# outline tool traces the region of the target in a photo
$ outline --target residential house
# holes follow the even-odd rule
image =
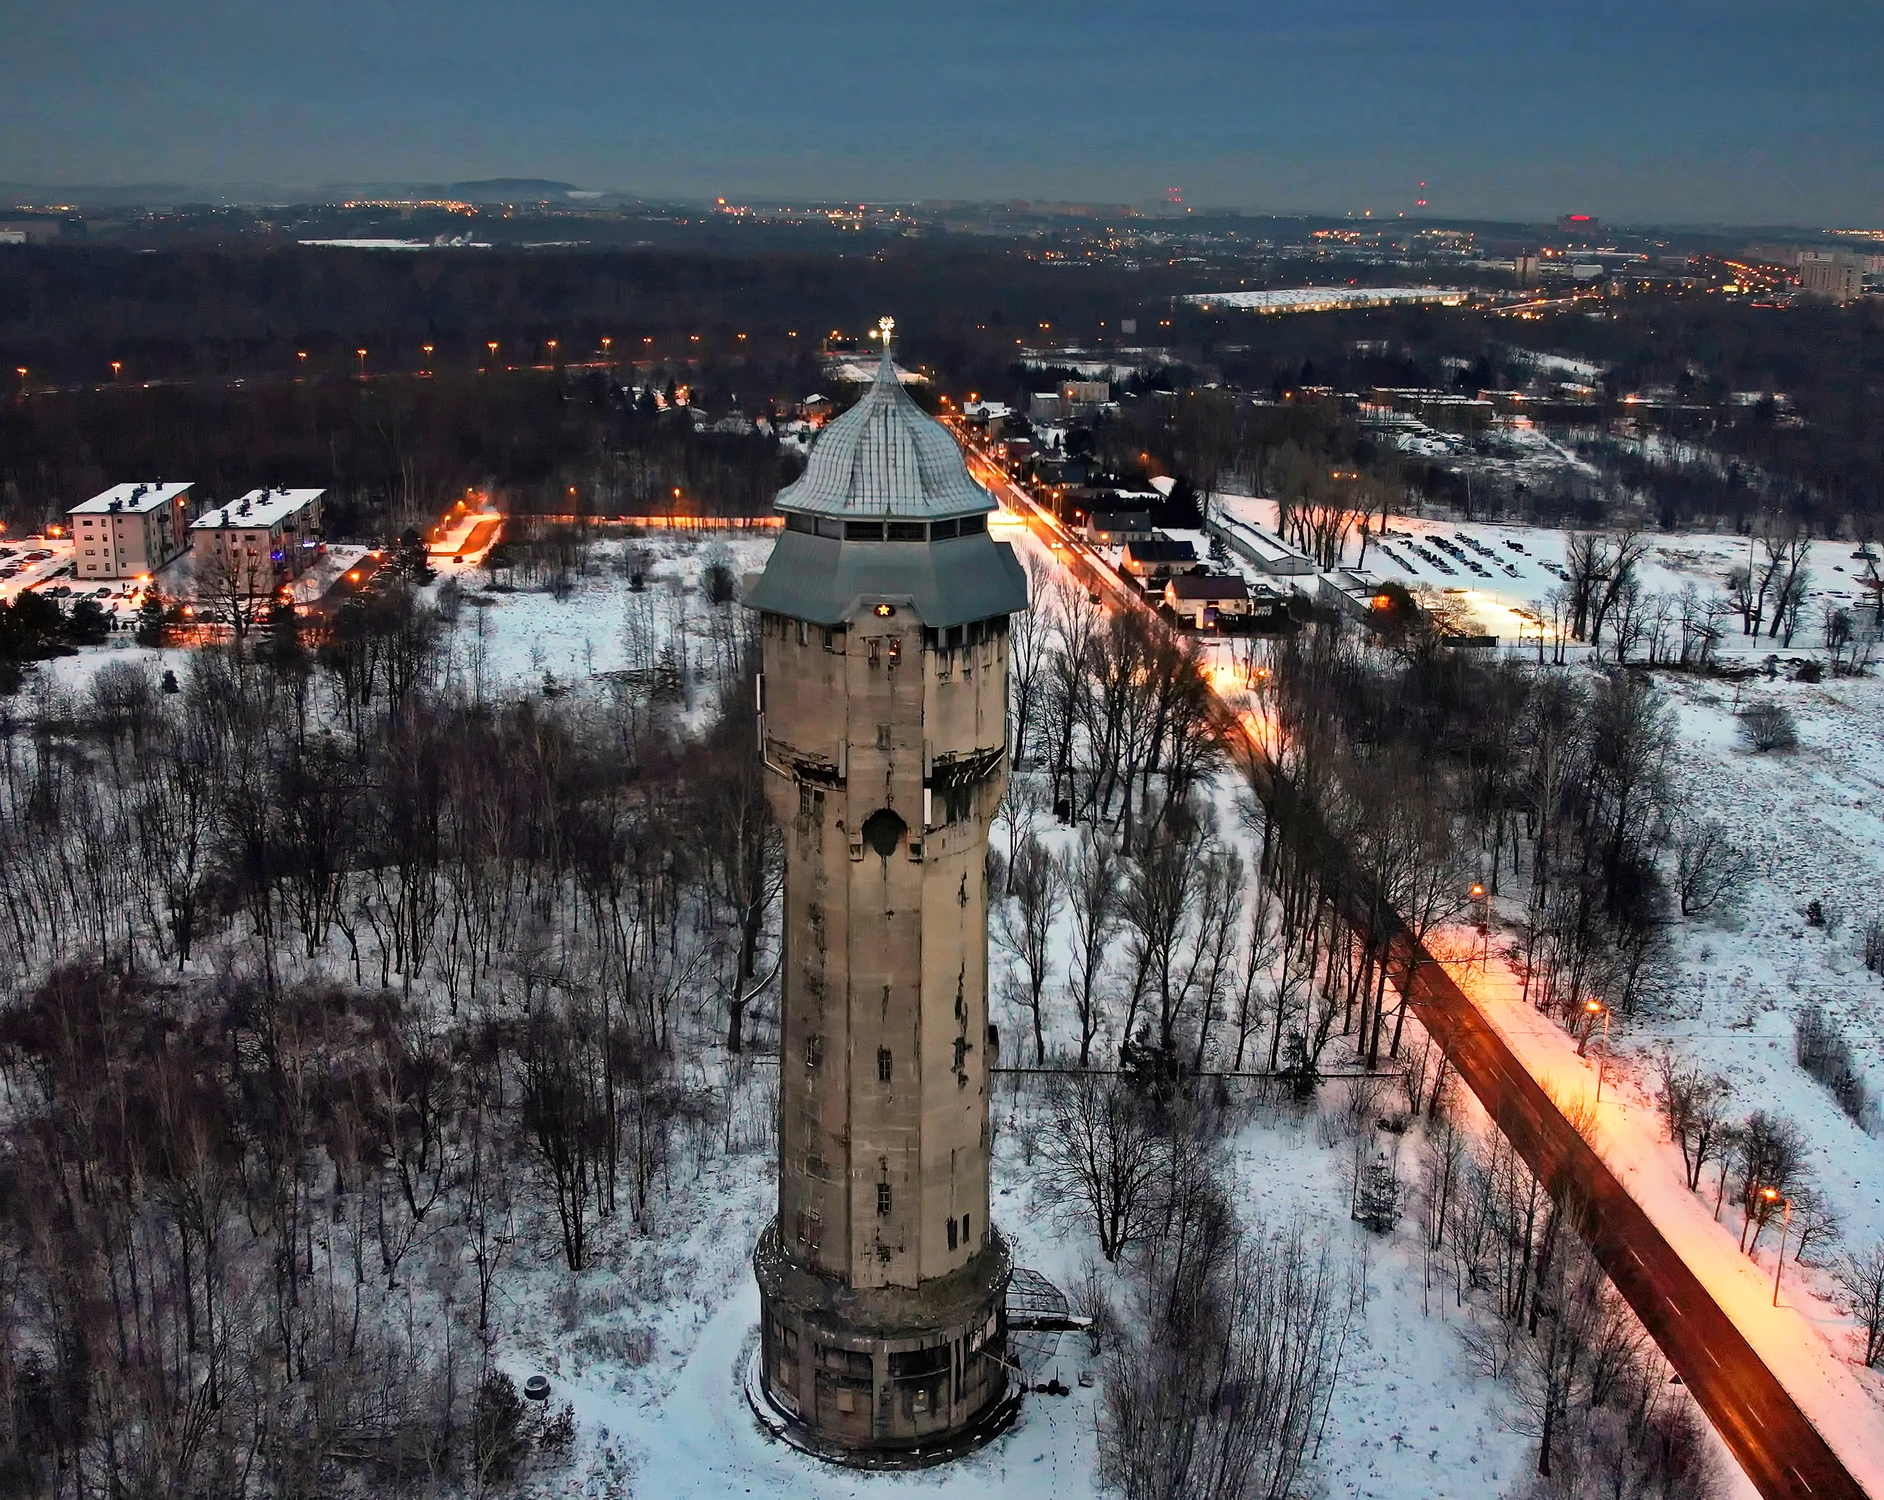
[[[1233,616],[1247,615],[1251,607],[1251,593],[1246,581],[1238,575],[1188,574],[1168,578],[1164,584],[1163,599],[1185,626],[1200,630],[1218,624],[1220,620]]]
[[[1096,511],[1089,514],[1084,524],[1084,537],[1090,546],[1120,546],[1135,542],[1146,542],[1156,536],[1148,511]]]
[[[1191,542],[1155,535],[1151,539],[1130,542],[1126,545],[1121,562],[1124,571],[1141,579],[1165,578],[1196,571],[1200,564]]]

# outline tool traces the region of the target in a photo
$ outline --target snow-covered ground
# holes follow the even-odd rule
[[[485,683],[489,692],[522,685],[570,687],[612,673],[650,668],[648,653],[669,642],[684,642],[683,660],[697,661],[713,649],[716,631],[741,615],[737,604],[713,608],[701,592],[707,567],[719,562],[736,579],[763,566],[775,542],[773,532],[729,531],[605,539],[594,544],[586,570],[575,573],[563,598],[542,587],[488,588],[484,572],[472,563],[435,562],[444,577],[458,578],[466,601],[453,632],[452,645],[462,658],[472,650],[479,616],[484,622]],[[645,566],[640,589],[632,589],[629,568]]]
[[[526,1292],[509,1311],[501,1361],[518,1377],[541,1371],[552,1376],[555,1401],[574,1404],[586,1445],[576,1474],[554,1480],[542,1493],[608,1495],[610,1477],[631,1475],[635,1495],[684,1497],[739,1495],[794,1500],[831,1496],[1023,1497],[1028,1500],[1072,1500],[1097,1492],[1095,1403],[1102,1387],[1080,1388],[1078,1374],[1099,1364],[1083,1336],[1066,1335],[1039,1378],[1056,1373],[1072,1394],[1029,1396],[1017,1427],[977,1454],[920,1473],[866,1473],[822,1464],[766,1437],[747,1408],[741,1384],[756,1339],[757,1297],[749,1262],[751,1248],[776,1199],[768,1145],[754,1141],[749,1151],[712,1165],[672,1210],[683,1229],[660,1240],[604,1240],[593,1271],[575,1285],[548,1259],[525,1280]],[[1241,1215],[1276,1228],[1305,1213],[1339,1259],[1365,1269],[1369,1295],[1348,1341],[1317,1464],[1325,1494],[1367,1500],[1493,1500],[1529,1472],[1531,1444],[1504,1424],[1505,1391],[1468,1368],[1457,1338],[1461,1318],[1436,1287],[1426,1296],[1412,1223],[1387,1239],[1367,1235],[1348,1218],[1347,1142],[1326,1143],[1318,1115],[1261,1112],[1237,1130],[1230,1147]],[[1083,1235],[1057,1233],[1031,1191],[1029,1107],[1004,1088],[996,1104],[995,1218],[1022,1264],[1068,1288],[1094,1247]],[[554,1231],[545,1225],[545,1252],[553,1256]],[[1338,1089],[1326,1104],[1339,1113]]]

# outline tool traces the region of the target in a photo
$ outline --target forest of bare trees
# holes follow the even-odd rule
[[[1385,641],[1325,622],[1262,649],[1244,667],[1255,731],[1275,756],[1268,796],[1224,795],[1229,765],[1195,652],[1144,617],[1100,614],[1082,591],[1047,585],[1017,691],[1040,706],[1016,744],[1021,766],[1004,812],[1009,852],[996,854],[997,937],[1021,983],[1009,1000],[1029,1021],[1031,1061],[1058,1060],[1038,1090],[1044,1122],[1025,1152],[1050,1213],[1092,1235],[1131,1311],[1098,1307],[1117,1339],[1101,1421],[1102,1461],[1123,1493],[1287,1495],[1304,1445],[1264,1424],[1276,1407],[1238,1419],[1165,1370],[1176,1349],[1208,1349],[1204,1379],[1261,1382],[1261,1361],[1289,1349],[1304,1382],[1286,1409],[1313,1406],[1356,1292],[1299,1245],[1299,1232],[1243,1225],[1211,1195],[1213,1153],[1229,1126],[1212,1103],[1238,1074],[1253,1074],[1266,1108],[1352,1097],[1336,1128],[1354,1138],[1354,1218],[1382,1232],[1416,1208],[1430,1294],[1466,1311],[1483,1368],[1508,1383],[1518,1425],[1537,1441],[1538,1494],[1712,1494],[1718,1478],[1702,1421],[1578,1239],[1575,1205],[1554,1202],[1503,1141],[1464,1129],[1444,1060],[1404,1006],[1397,932],[1419,940],[1476,911],[1471,885],[1528,898],[1515,959],[1537,1005],[1575,1023],[1593,993],[1624,1011],[1657,1004],[1666,981],[1672,844],[1668,716],[1649,686],[1626,674],[1587,676],[1451,651],[1419,627]],[[1035,933],[1058,920],[1073,937],[1064,975]],[[1263,1310],[1283,1285],[1304,1316],[1278,1325]],[[1080,827],[1050,849],[1039,828],[1048,813]],[[1725,899],[1734,871],[1715,870]]]
[[[523,1402],[492,1358],[500,1306],[545,1253],[581,1272],[599,1236],[659,1236],[675,1180],[770,1135],[767,1081],[750,1073],[751,991],[779,854],[756,797],[743,651],[661,690],[650,675],[580,699],[471,692],[463,623],[401,589],[355,607],[315,644],[291,622],[179,659],[172,692],[142,666],[106,664],[78,696],[39,683],[4,703],[0,726],[0,893],[12,1002],[0,1015],[6,1154],[0,1190],[0,1466],[6,1492],[32,1495],[413,1493],[439,1483],[482,1494],[570,1450],[570,1418]],[[721,700],[705,733],[682,732],[681,698]]]

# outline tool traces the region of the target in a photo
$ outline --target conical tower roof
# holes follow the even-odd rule
[[[926,520],[985,513],[997,509],[993,498],[970,476],[958,446],[943,425],[921,410],[902,388],[886,343],[873,383],[858,402],[824,429],[811,448],[805,472],[776,497],[778,509],[813,515],[870,518],[895,517]]]

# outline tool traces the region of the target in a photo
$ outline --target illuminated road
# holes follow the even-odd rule
[[[1699,1403],[1753,1484],[1767,1500],[1819,1497],[1865,1500],[1861,1488],[1693,1272],[1441,965],[1403,931],[1393,939],[1395,966],[1414,975],[1406,998],[1418,1018],[1515,1149],[1560,1205],[1580,1215],[1581,1233],[1592,1253]],[[976,448],[968,447],[969,467],[1090,590],[1111,602],[1140,601]],[[1248,763],[1252,784],[1280,821],[1301,826],[1307,821],[1256,746]],[[1348,868],[1344,854],[1315,820],[1314,831],[1325,843],[1324,858],[1339,874]],[[1220,727],[1241,741],[1248,737],[1227,704]],[[1355,897],[1353,917],[1361,917],[1366,904]]]

